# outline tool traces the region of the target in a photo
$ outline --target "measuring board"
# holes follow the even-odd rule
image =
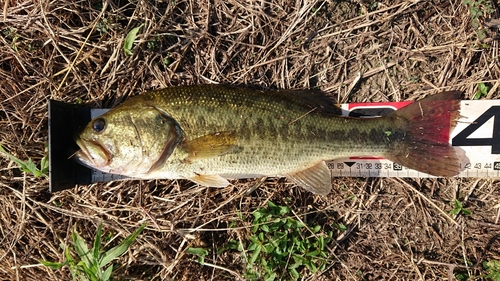
[[[110,109],[93,109],[50,100],[49,105],[49,137],[50,191],[56,191],[74,187],[75,184],[86,184],[124,179],[124,176],[108,174],[82,166],[69,158],[78,148],[73,140],[72,129],[74,134],[92,119],[104,113]],[[469,160],[458,177],[500,178],[500,100],[482,100],[478,101],[461,101],[460,116],[457,125],[450,135],[450,145],[461,147],[465,152]],[[332,177],[433,177],[424,173],[409,169],[391,161],[382,158],[350,157],[326,162],[330,169]],[[410,104],[412,102],[387,102],[385,103],[358,103],[342,104],[341,107],[343,116],[366,118],[382,116]]]

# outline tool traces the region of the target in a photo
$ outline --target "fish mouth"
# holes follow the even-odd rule
[[[76,140],[76,144],[81,148],[75,154],[76,160],[81,163],[88,167],[93,168],[101,169],[109,165],[112,157],[110,152],[103,146],[99,143],[95,141],[89,140],[84,140],[79,137]]]

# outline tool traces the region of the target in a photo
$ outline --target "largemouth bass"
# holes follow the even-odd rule
[[[377,156],[386,158],[407,167],[436,176],[454,176],[460,172],[466,159],[461,150],[449,145],[449,134],[459,116],[459,100],[462,94],[457,91],[445,92],[422,99],[383,117],[377,118],[347,118],[339,115],[340,109],[323,96],[305,91],[265,91],[219,85],[199,85],[175,87],[152,91],[129,99],[101,116],[94,119],[86,126],[76,140],[80,148],[75,157],[83,164],[104,172],[145,179],[188,179],[203,186],[224,187],[229,184],[228,179],[263,177],[286,177],[298,185],[316,194],[327,195],[332,188],[330,173],[325,160],[355,156]]]

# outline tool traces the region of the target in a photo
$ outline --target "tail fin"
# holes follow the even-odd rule
[[[415,102],[387,116],[388,118],[392,118],[398,124],[404,124],[406,133],[401,142],[395,143],[393,149],[386,157],[391,160],[406,167],[430,174],[436,176],[449,177],[454,176],[461,172],[465,166],[460,164],[468,161],[463,150],[456,147],[452,147],[449,143],[449,136],[451,131],[455,126],[459,117],[461,91],[450,91],[440,93]]]

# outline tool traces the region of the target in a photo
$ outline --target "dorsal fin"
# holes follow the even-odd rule
[[[269,91],[273,96],[273,94],[292,103],[298,104],[305,107],[309,110],[314,109],[315,112],[320,113],[332,115],[342,115],[342,111],[338,103],[337,103],[323,92],[316,90],[280,90],[276,91]]]

